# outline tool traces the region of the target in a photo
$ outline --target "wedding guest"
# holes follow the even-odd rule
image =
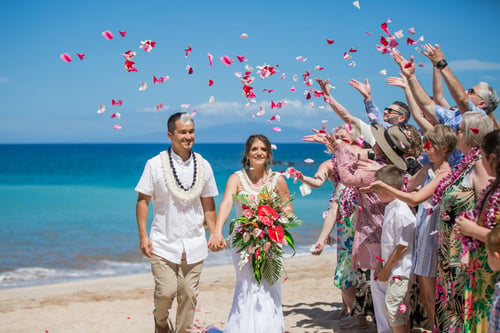
[[[374,302],[375,306],[384,306],[380,309],[375,308],[375,313],[385,314],[384,318],[388,323],[393,332],[410,332],[408,311],[407,307],[411,282],[411,270],[413,259],[413,242],[415,230],[415,216],[407,204],[397,198],[387,191],[376,192],[382,202],[386,204],[382,226],[381,247],[381,255],[372,285],[372,294],[380,295],[384,302]],[[400,169],[393,165],[387,165],[380,169],[375,174],[376,179],[399,191],[403,190],[403,175]],[[383,317],[379,315],[378,320]]]
[[[485,135],[493,129],[492,121],[488,116],[477,112],[466,112],[456,132],[457,136],[457,147],[463,154],[463,159],[452,171],[449,176],[442,180],[438,185],[432,198],[433,205],[439,204],[439,214],[438,227],[440,242],[438,253],[438,264],[436,292],[436,319],[439,324],[439,332],[463,331],[464,301],[464,292],[466,280],[465,270],[467,269],[468,253],[461,258],[462,247],[460,239],[456,238],[456,231],[453,229],[460,214],[473,208],[481,192],[488,184],[489,178],[481,154],[480,145]]]
[[[497,225],[492,231],[488,233],[486,240],[486,249],[488,256],[488,264],[491,270],[498,273],[500,270],[500,227],[498,227],[499,220],[497,221]],[[488,333],[495,333],[500,332],[500,278],[496,280],[495,289],[491,304],[489,316],[489,324]]]
[[[136,209],[136,215],[141,251],[151,262],[151,268],[155,283],[154,298],[154,320],[156,333],[183,332],[191,332],[197,301],[199,280],[204,259],[208,256],[207,244],[203,223],[207,223],[211,237],[215,230],[215,205],[213,197],[219,194],[210,164],[200,155],[192,151],[195,138],[194,123],[188,113],[174,113],[168,120],[168,137],[172,145],[160,154],[147,161],[142,175],[135,189],[138,194]],[[147,231],[148,206],[152,198],[154,213],[149,237]],[[177,297],[178,304],[175,327],[171,321],[169,314],[173,301]]]
[[[496,177],[494,181],[482,191],[481,196],[477,202],[472,214],[467,214],[470,219],[465,216],[458,216],[456,223],[456,228],[463,237],[462,241],[469,253],[469,262],[468,279],[465,289],[465,305],[464,328],[466,332],[487,332],[489,320],[488,321],[489,310],[495,284],[500,276],[498,272],[492,271],[488,264],[486,247],[484,243],[489,232],[499,224],[500,220],[499,204],[500,196],[500,129],[486,134],[481,145],[482,162],[489,176]]]

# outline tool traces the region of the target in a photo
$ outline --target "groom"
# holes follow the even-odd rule
[[[150,259],[152,272],[155,281],[154,302],[155,333],[166,333],[175,332],[180,333],[191,332],[197,301],[199,280],[204,260],[208,253],[203,223],[206,221],[211,237],[215,227],[216,208],[213,197],[219,195],[211,166],[202,156],[192,151],[195,138],[194,123],[188,113],[175,113],[168,119],[168,137],[172,143],[169,149],[148,160],[135,190],[138,194],[136,209],[136,215],[141,252]],[[147,231],[148,208],[151,198],[153,199],[154,214],[149,237]],[[176,296],[178,304],[175,329],[169,317],[169,311]]]

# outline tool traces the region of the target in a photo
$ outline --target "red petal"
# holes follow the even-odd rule
[[[376,259],[383,262],[386,261],[378,256],[376,256]]]
[[[112,40],[114,36],[109,30],[102,32],[103,37],[109,40]]]
[[[214,81],[211,79],[209,79],[209,84],[208,82],[209,87],[213,85]]]
[[[68,63],[72,61],[72,60],[71,56],[67,53],[63,53],[65,54],[61,54],[60,56],[62,60]]]
[[[394,39],[392,39],[389,45],[390,47],[394,48],[398,46],[400,44]]]
[[[326,39],[327,43],[331,45],[332,44],[334,43],[334,40],[332,39]]]
[[[244,61],[245,61],[245,57],[243,56],[236,56],[238,60],[240,63]]]
[[[386,34],[389,35],[390,35],[390,34],[387,28],[387,22],[385,22],[381,24],[381,27]]]
[[[409,62],[405,64],[404,67],[405,68],[409,68],[413,65],[411,64],[413,63]]]
[[[428,140],[424,145],[423,147],[424,149],[428,149],[431,148],[431,144]]]
[[[77,53],[77,57],[78,56],[80,60],[83,60],[85,56],[85,54],[81,53]]]
[[[478,134],[479,133],[479,129],[477,128],[469,128],[471,132],[475,133],[473,134]]]
[[[354,53],[358,51],[352,47],[351,47],[349,51],[349,52]]]
[[[125,31],[119,31],[120,35],[123,37],[125,37],[127,32]]]
[[[415,43],[416,42],[412,39],[408,37],[407,40],[407,45],[411,45],[409,44],[414,45]]]
[[[384,46],[388,46],[389,43],[388,42],[384,36],[381,36],[380,43],[384,45]]]

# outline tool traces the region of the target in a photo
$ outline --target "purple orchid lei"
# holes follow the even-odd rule
[[[499,210],[500,188],[498,184],[494,187],[495,182],[493,180],[483,191],[473,210],[471,210],[463,215],[471,220],[475,220],[477,224],[490,230],[494,228],[499,217]],[[484,243],[479,240],[471,237],[465,236],[462,239],[462,243],[466,250],[474,250],[478,248]]]
[[[449,175],[440,181],[440,182],[436,188],[434,193],[432,197],[432,202],[434,206],[438,204],[441,200],[441,198],[446,188],[453,184],[458,177],[465,171],[469,169],[477,160],[480,156],[481,152],[479,145],[471,149],[462,159],[459,164],[455,167]]]

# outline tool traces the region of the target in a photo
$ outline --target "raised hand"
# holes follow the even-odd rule
[[[359,91],[365,100],[369,100],[372,98],[371,93],[371,87],[369,83],[368,79],[365,79],[365,84],[362,83],[354,79],[351,79],[348,83],[357,90]]]
[[[391,54],[394,60],[400,67],[401,72],[407,77],[414,74],[416,66],[415,65],[414,58],[412,55],[409,62],[398,52],[392,52]]]
[[[440,47],[437,43],[433,46],[430,44],[426,44],[422,47],[424,47],[425,51],[421,52],[426,56],[427,56],[434,66],[435,64],[441,60],[445,59],[445,57],[441,50],[440,51]]]
[[[390,77],[386,79],[386,83],[392,86],[399,87],[403,89],[409,88],[408,87],[408,83],[405,76],[401,73],[399,73],[399,76],[401,77]]]
[[[322,91],[324,94],[324,95],[326,99],[329,95],[330,97],[330,88],[329,79],[324,80],[319,78],[314,79],[317,81],[320,86]]]

